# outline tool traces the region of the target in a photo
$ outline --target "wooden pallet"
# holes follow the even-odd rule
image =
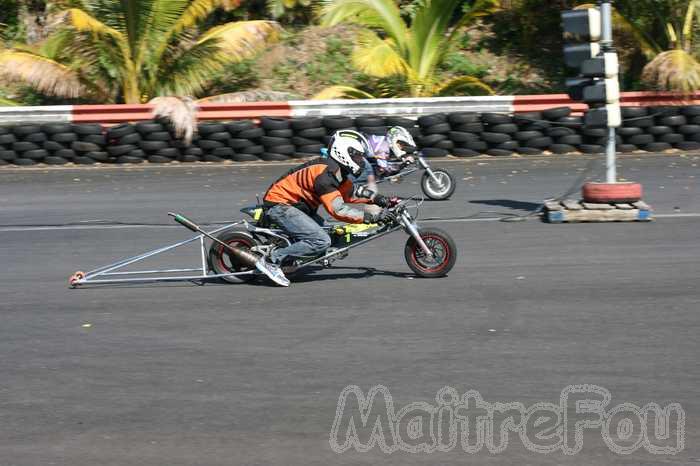
[[[649,221],[653,220],[652,211],[649,205],[641,201],[630,204],[624,203],[595,204],[568,199],[561,201],[549,201],[545,203],[545,219],[550,223],[554,223],[601,222],[619,222],[642,221]]]

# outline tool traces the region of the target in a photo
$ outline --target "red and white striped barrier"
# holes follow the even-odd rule
[[[263,102],[216,104],[200,104],[198,115],[199,120],[221,120],[254,119],[263,116],[291,117],[337,115],[357,116],[362,115],[392,115],[412,117],[433,113],[466,111],[502,113],[519,113],[536,111],[563,106],[572,107],[577,114],[587,109],[587,105],[572,101],[566,94],[552,94],[551,95],[412,98],[349,100],[305,100],[281,102]],[[65,122],[115,124],[123,122],[150,120],[153,106],[146,104],[126,105],[81,105],[14,107],[0,107],[0,124]],[[622,106],[700,105],[700,93],[689,95],[649,92],[630,92],[622,94]]]

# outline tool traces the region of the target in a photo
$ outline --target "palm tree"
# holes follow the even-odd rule
[[[54,2],[58,11],[58,28],[38,47],[19,46],[0,52],[0,72],[6,78],[26,83],[48,95],[70,98],[80,97],[103,102],[141,103],[161,95],[194,95],[201,91],[209,80],[227,64],[252,56],[277,37],[280,29],[275,21],[252,21],[230,22],[201,31],[198,27],[217,8],[235,8],[239,2],[235,0],[59,0]]]
[[[361,71],[371,76],[382,78],[401,75],[407,83],[412,97],[448,95],[458,92],[494,93],[490,87],[475,77],[464,76],[453,79],[446,83],[438,82],[436,69],[455,40],[461,27],[498,8],[498,0],[478,0],[462,14],[451,28],[456,9],[465,2],[458,0],[422,0],[414,10],[409,24],[403,19],[399,6],[392,0],[325,0],[321,10],[321,25],[332,26],[342,22],[354,23],[364,27],[359,36],[352,59],[355,66]],[[344,86],[333,86],[318,93],[315,98],[357,97],[369,95],[362,91]]]

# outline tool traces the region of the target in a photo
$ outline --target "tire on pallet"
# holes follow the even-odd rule
[[[633,182],[609,183],[604,183],[588,182],[583,185],[582,192],[583,201],[591,203],[633,203],[642,199],[643,195],[643,189],[641,184]]]

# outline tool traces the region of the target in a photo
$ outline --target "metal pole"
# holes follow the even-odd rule
[[[612,7],[609,0],[604,0],[600,1],[602,38],[601,43],[603,52],[611,51],[613,47]],[[606,149],[606,183],[616,183],[616,131],[614,127],[608,127],[608,139]]]

